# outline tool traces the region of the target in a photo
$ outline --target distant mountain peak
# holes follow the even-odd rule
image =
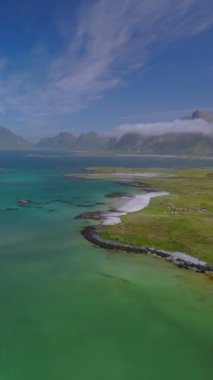
[[[198,109],[194,111],[193,111],[191,115],[189,116],[184,118],[184,119],[193,120],[200,119],[204,120],[208,123],[213,123],[213,111],[200,110]]]
[[[2,126],[0,126],[0,149],[7,150],[25,149],[29,149],[32,148],[32,144],[26,140],[22,137],[17,135],[8,129]]]
[[[56,136],[42,138],[38,143],[37,146],[38,148],[49,149],[72,149],[75,143],[76,143],[77,137],[70,133],[71,132],[61,131],[63,132],[59,132]]]

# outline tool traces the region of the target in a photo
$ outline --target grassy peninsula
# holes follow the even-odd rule
[[[194,169],[190,170],[185,170],[171,171],[164,170],[160,173],[173,175],[167,178],[161,177],[141,179],[132,182],[136,185],[140,185],[144,183],[161,191],[169,191],[169,196],[152,199],[150,205],[143,210],[135,213],[131,213],[122,217],[122,224],[106,227],[102,230],[101,234],[102,238],[128,244],[145,246],[174,251],[181,251],[199,258],[209,263],[213,263],[213,200],[212,192],[213,188],[213,170],[209,169]],[[98,168],[98,174],[107,174],[107,179],[116,169],[110,170],[110,168],[104,169]],[[126,173],[133,173],[132,169],[126,170],[125,168]],[[125,172],[121,168],[120,172]],[[117,168],[116,172],[120,171]]]

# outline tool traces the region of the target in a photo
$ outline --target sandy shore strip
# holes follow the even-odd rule
[[[135,212],[140,211],[149,205],[151,199],[155,197],[161,196],[165,196],[169,194],[168,192],[151,192],[144,194],[136,195],[132,198],[127,200],[124,205],[120,206],[118,210],[116,211],[108,212],[103,214],[103,219],[101,223],[101,224],[106,226],[113,225],[121,223],[121,221],[120,216],[125,215],[131,212]]]

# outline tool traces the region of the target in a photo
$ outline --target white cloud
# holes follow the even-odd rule
[[[70,38],[65,49],[58,57],[51,59],[47,47],[34,48],[32,54],[34,62],[24,73],[18,73],[6,80],[0,78],[0,100],[1,110],[12,112],[24,120],[29,121],[34,118],[41,122],[45,122],[65,114],[81,110],[91,102],[101,98],[105,92],[122,84],[126,73],[144,65],[150,57],[160,49],[180,38],[186,38],[201,32],[213,25],[213,0],[178,0],[94,0],[90,2],[84,2],[76,21],[77,28]],[[35,55],[39,53],[39,59],[35,59]]]
[[[196,120],[175,120],[171,122],[147,123],[129,124],[125,124],[121,125],[115,129],[114,134],[116,136],[121,136],[126,133],[138,133],[145,136],[154,135],[162,135],[168,133],[202,133],[206,135],[213,135],[213,125],[208,123],[200,118]]]

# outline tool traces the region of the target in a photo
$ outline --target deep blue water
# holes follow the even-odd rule
[[[101,157],[95,156],[80,156],[64,152],[50,151],[0,151],[0,169],[31,170],[66,170],[68,169],[78,171],[89,166],[97,166],[132,167],[139,168],[137,167],[152,168],[196,168],[213,167],[213,160],[207,159],[202,159],[194,158],[192,159],[150,156],[105,156]],[[37,157],[32,157],[35,155],[39,155]],[[40,154],[45,157],[39,157]]]

